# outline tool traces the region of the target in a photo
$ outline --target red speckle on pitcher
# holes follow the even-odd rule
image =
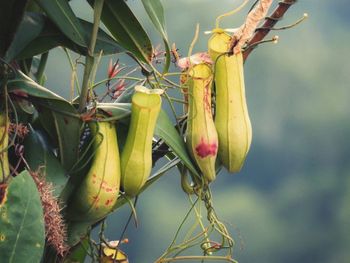
[[[212,143],[206,143],[202,137],[200,144],[198,144],[196,148],[195,147],[196,153],[199,157],[204,158],[210,156],[214,156],[217,154],[217,150],[218,146],[216,142]]]

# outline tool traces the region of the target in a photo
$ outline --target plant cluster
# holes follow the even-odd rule
[[[94,12],[92,24],[76,16],[67,0],[13,0],[0,3],[0,100],[0,252],[5,262],[83,262],[88,255],[93,262],[128,262],[127,255],[119,247],[128,242],[124,232],[133,216],[137,222],[136,204],[140,194],[175,166],[181,176],[181,185],[189,200],[190,207],[172,242],[156,262],[189,261],[219,261],[236,262],[233,258],[234,241],[225,224],[221,222],[214,209],[210,185],[224,166],[231,173],[239,172],[249,151],[252,138],[252,131],[245,95],[243,64],[250,52],[260,43],[277,41],[276,37],[269,40],[262,40],[295,1],[287,0],[280,2],[270,17],[265,17],[273,0],[255,1],[243,25],[235,30],[219,28],[220,19],[242,9],[248,0],[232,12],[219,16],[208,43],[208,52],[191,54],[200,30],[198,26],[187,57],[181,57],[175,46],[168,43],[163,8],[160,0],[141,0],[145,10],[164,42],[164,52],[153,46],[147,34],[125,1],[99,0],[87,0]],[[63,98],[46,87],[45,67],[51,50],[57,47],[64,49],[72,70],[70,99]],[[105,219],[124,205],[129,205],[132,211],[124,230],[115,242],[107,240],[104,234],[106,227]],[[126,53],[137,63],[137,67],[122,66],[119,60],[110,62],[105,79],[96,81],[96,74],[102,57]],[[196,256],[185,252],[195,246],[200,247],[203,253]],[[192,213],[196,219],[190,230],[184,228]],[[95,227],[100,229],[98,240],[92,239],[90,233]],[[81,84],[76,70],[81,64],[84,70]],[[161,159],[167,162],[156,171],[155,165]],[[168,104],[171,110],[166,113],[161,104]],[[176,66],[177,71],[169,72],[172,61]],[[177,114],[178,104],[183,106],[182,114]],[[108,33],[101,28],[101,21],[107,29]],[[201,219],[204,208],[206,220]],[[180,241],[181,232],[187,233]],[[79,54],[78,60],[71,58]],[[264,18],[264,24],[257,28]]]

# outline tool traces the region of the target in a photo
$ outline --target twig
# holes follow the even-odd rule
[[[278,21],[282,19],[283,16],[290,7],[298,1],[296,0],[284,0],[280,2],[279,2],[278,6],[269,17],[266,17],[263,25],[261,30],[257,30],[249,41],[247,45],[252,47],[245,50],[243,54],[244,62],[256,46],[255,43],[260,41],[263,40],[270,31]]]
[[[252,36],[254,32],[258,25],[261,21],[266,15],[273,1],[274,0],[260,0],[248,14],[245,21],[243,25],[239,27],[237,31],[233,34],[231,42],[231,47],[234,54],[240,53],[242,50],[242,48],[246,43]]]

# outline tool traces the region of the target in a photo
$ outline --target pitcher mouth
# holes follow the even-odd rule
[[[162,89],[149,89],[141,85],[136,85],[135,87],[135,91],[138,92],[149,94],[155,94],[160,95],[164,93],[164,90]]]

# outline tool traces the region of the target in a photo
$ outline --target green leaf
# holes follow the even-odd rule
[[[48,140],[41,131],[37,131],[32,129],[25,139],[24,144],[25,154],[25,158],[31,170],[35,171],[39,169],[44,173],[46,181],[53,184],[54,189],[54,194],[57,198],[60,195],[68,179],[65,171],[57,158],[49,148]]]
[[[156,28],[161,34],[163,37],[167,39],[167,34],[165,28],[165,23],[163,6],[159,0],[142,0],[142,2],[147,13]]]
[[[187,152],[185,144],[183,140],[175,128],[168,116],[164,110],[162,110],[159,115],[156,126],[155,133],[157,135],[165,141],[165,142],[174,152],[182,161],[189,170],[194,174],[199,175],[196,168],[193,164]]]
[[[87,47],[83,47],[76,44],[65,36],[56,26],[49,21],[46,21],[45,25],[39,36],[27,45],[17,57],[21,59],[34,56],[45,52],[51,49],[56,47],[61,46],[68,48],[75,52],[85,56],[88,52]],[[99,54],[102,50],[104,55],[109,55],[119,53],[125,51],[114,39],[101,29],[99,29],[97,37],[96,44],[94,51],[95,54]],[[92,31],[93,24],[89,22],[79,19],[82,26],[82,29],[86,38],[88,38]]]
[[[7,202],[0,208],[0,248],[1,262],[6,263],[15,263],[20,262],[35,263],[40,262],[44,250],[45,234],[43,215],[43,211],[40,198],[35,184],[32,178],[26,170],[10,181],[7,198]]]
[[[160,33],[163,39],[166,52],[166,61],[163,72],[167,72],[169,70],[170,64],[170,47],[168,41],[168,39],[165,27],[165,23],[164,12],[163,7],[160,1],[161,0],[142,0],[143,5],[148,15],[155,27]]]
[[[153,51],[152,45],[150,40],[147,34],[133,13],[128,6],[124,1],[106,0],[103,8],[101,17],[102,21],[120,45],[131,52],[134,56],[143,61],[149,63],[152,57]],[[88,0],[89,4],[93,6],[93,0]]]
[[[47,89],[33,81],[33,80],[21,72],[19,71],[17,76],[15,79],[8,81],[8,91],[11,92],[17,91],[18,92],[22,92],[24,96],[29,95],[33,97],[35,97],[39,99],[46,99],[62,101],[68,103],[65,99],[58,95],[48,89]]]
[[[86,236],[93,223],[97,223],[96,222],[92,222],[78,221],[80,222],[74,221],[71,221],[67,222],[67,244],[70,246],[74,246],[78,244],[81,240],[83,238]]]
[[[75,117],[77,113],[76,109],[72,105],[68,103],[62,103],[52,100],[47,100],[46,102],[40,103],[41,109],[39,106],[39,119],[41,123],[48,133],[58,140],[58,144],[60,160],[64,168],[68,171],[72,168],[79,158],[79,148],[80,136],[83,123],[79,118]],[[33,101],[34,105],[38,106],[35,101]]]
[[[71,249],[70,248],[70,253],[66,256],[65,257],[63,263],[84,263],[87,253],[89,245],[89,239],[90,238],[86,237],[77,245]]]
[[[67,47],[69,45],[65,42],[69,40],[63,36],[51,34],[47,34],[42,32],[39,36],[32,41],[18,54],[16,58],[19,59],[23,59],[35,56],[46,52],[56,47],[61,46]]]
[[[98,33],[95,47],[94,52],[95,54],[99,54],[103,49],[103,55],[109,55],[118,53],[123,52],[126,50],[120,46],[111,36],[101,29],[99,29]],[[83,26],[84,34],[88,37],[91,35],[93,24],[84,20],[80,19],[79,20]],[[87,54],[87,49],[84,49],[80,48],[78,53],[85,55]]]
[[[111,118],[116,120],[124,118],[130,115],[131,113],[131,104],[129,103],[98,103],[96,107],[97,107],[97,109],[105,113],[109,116],[111,116]]]
[[[40,6],[63,33],[71,40],[75,43],[81,46],[86,47],[88,46],[88,40],[86,39],[81,23],[75,15],[69,4],[67,0],[49,0],[51,1],[43,0],[35,0]]]
[[[43,15],[36,13],[30,13],[26,12],[14,36],[14,38],[10,46],[7,51],[5,56],[5,60],[12,61],[24,47],[28,45],[31,41],[37,37],[43,29],[45,20]]]
[[[16,31],[21,21],[28,1],[26,0],[13,0],[9,1],[0,1],[0,57],[4,57],[5,54],[12,41]]]
[[[80,139],[80,132],[83,124],[77,111],[70,103],[61,97],[38,84],[20,72],[17,78],[8,82],[8,86],[9,92],[14,92],[21,93],[22,96],[31,96],[31,101],[35,106],[39,113],[39,118],[43,126],[50,135],[52,139],[57,139],[60,159],[63,166],[67,171],[74,165],[78,158],[78,151]]]

